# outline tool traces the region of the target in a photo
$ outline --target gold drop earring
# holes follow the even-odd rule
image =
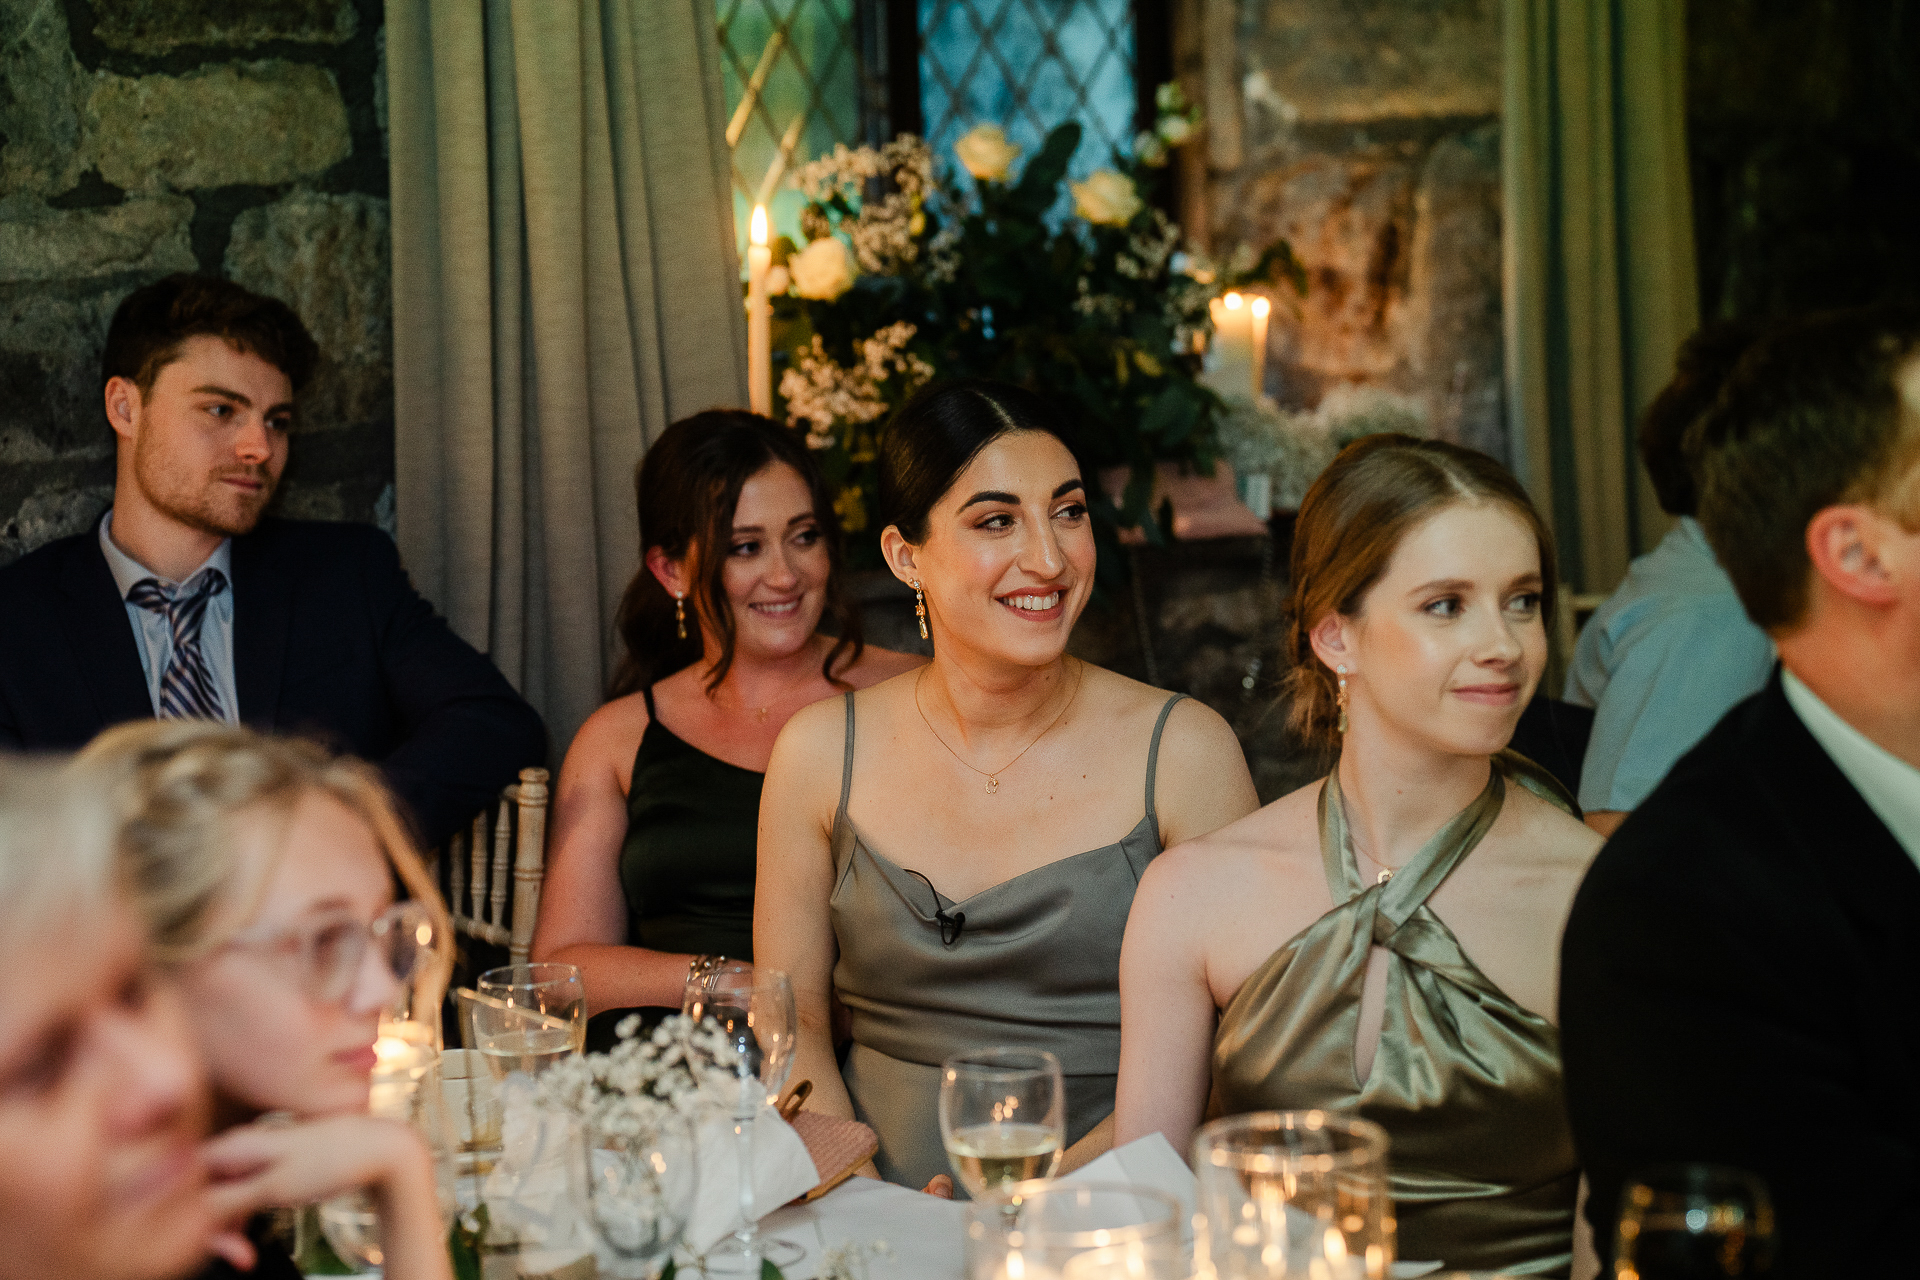
[[[684,593],[675,593],[675,618],[677,634],[680,640],[685,640],[687,636],[684,608]]]
[[[924,595],[921,582],[916,578],[911,581],[911,585],[915,593],[915,612],[918,622],[920,636],[923,640],[930,639]]]
[[[1343,735],[1348,731],[1348,712],[1349,698],[1346,666],[1342,664],[1337,667],[1338,687],[1336,703],[1338,711],[1337,732]]]

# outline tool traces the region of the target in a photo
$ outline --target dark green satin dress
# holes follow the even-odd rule
[[[1426,900],[1483,838],[1502,808],[1507,782],[1517,782],[1570,812],[1571,804],[1549,776],[1518,754],[1496,756],[1486,789],[1385,884],[1363,884],[1354,856],[1335,774],[1328,776],[1320,798],[1321,847],[1335,908],[1283,946],[1246,980],[1221,1013],[1213,1054],[1214,1084],[1225,1114],[1316,1108],[1356,1114],[1381,1125],[1389,1136],[1390,1185],[1398,1224],[1398,1257],[1414,1261],[1440,1260],[1449,1269],[1563,1276],[1568,1272],[1579,1171],[1563,1099],[1558,1031],[1549,1021],[1517,1005],[1475,966]],[[1370,949],[1388,949],[1384,1022],[1370,1074],[1358,1080],[1354,1049]]]

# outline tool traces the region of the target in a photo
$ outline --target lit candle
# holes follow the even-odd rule
[[[1254,372],[1253,323],[1252,309],[1240,293],[1230,292],[1210,303],[1210,312],[1215,331],[1206,362],[1206,380],[1220,395],[1243,397],[1253,385]]]
[[[749,291],[748,296],[748,374],[750,407],[754,413],[768,414],[772,413],[772,390],[770,348],[771,309],[767,289],[767,277],[771,264],[766,209],[756,204],[752,216],[748,254]]]
[[[1264,377],[1267,349],[1267,336],[1271,302],[1263,296],[1257,296],[1252,299],[1250,308],[1251,324],[1251,382],[1253,398],[1259,400],[1265,393]]]

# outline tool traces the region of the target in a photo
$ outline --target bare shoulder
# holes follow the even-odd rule
[[[576,733],[569,747],[563,769],[576,775],[584,769],[612,768],[624,778],[650,721],[643,695],[637,692],[611,700],[592,713]]]
[[[928,661],[924,656],[870,646],[865,646],[859,660],[839,673],[841,679],[855,689],[864,689],[920,667]]]
[[[1297,862],[1319,875],[1317,802],[1321,784],[1318,780],[1213,831],[1169,848],[1150,863],[1142,884],[1151,876],[1163,889],[1217,895],[1225,899],[1241,899],[1252,884],[1287,872]]]
[[[1509,843],[1521,857],[1581,876],[1604,843],[1604,838],[1567,812],[1522,786],[1510,785],[1507,794],[1506,816],[1511,815]]]

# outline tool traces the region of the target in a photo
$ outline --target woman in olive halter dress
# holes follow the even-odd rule
[[[1378,435],[1348,447],[1308,493],[1295,529],[1289,689],[1297,728],[1340,749],[1332,774],[1155,863],[1129,922],[1122,963],[1124,1028],[1116,1139],[1159,1130],[1184,1149],[1212,1099],[1214,1114],[1317,1108],[1358,1114],[1385,1127],[1400,1258],[1466,1270],[1565,1276],[1571,1262],[1579,1174],[1562,1096],[1554,1000],[1559,937],[1580,879],[1599,843],[1549,774],[1503,748],[1546,663],[1545,603],[1553,598],[1551,541],[1523,491],[1491,458],[1446,443]]]
[[[1093,586],[1094,550],[1080,469],[1048,407],[1019,388],[965,383],[927,389],[900,411],[881,445],[882,548],[894,573],[920,592],[935,659],[925,668],[796,714],[777,744],[765,783],[754,937],[757,960],[790,973],[803,1026],[792,1078],[814,1081],[812,1108],[868,1121],[880,1135],[879,1174],[912,1187],[944,1188],[947,1165],[937,1122],[939,1064],[958,1052],[1005,1044],[1046,1049],[1060,1057],[1067,1080],[1068,1167],[1106,1148],[1119,1050],[1118,948],[1137,882],[1161,848],[1250,812],[1257,802],[1238,743],[1222,719],[1202,705],[1065,657],[1068,635]],[[852,1040],[842,1074],[829,1039],[829,1004],[836,993],[851,1015]]]
[[[715,410],[675,423],[652,445],[636,476],[645,558],[623,600],[619,622],[627,650],[609,702],[588,719],[567,752],[556,796],[551,853],[533,945],[533,958],[577,964],[586,978],[591,1043],[603,1043],[627,1012],[677,1011],[690,963],[702,955],[750,960],[756,830],[763,772],[777,732],[798,707],[918,666],[915,657],[862,646],[857,616],[841,585],[838,525],[818,471],[796,434],[754,414]],[[831,612],[838,639],[818,633],[822,615]]]

